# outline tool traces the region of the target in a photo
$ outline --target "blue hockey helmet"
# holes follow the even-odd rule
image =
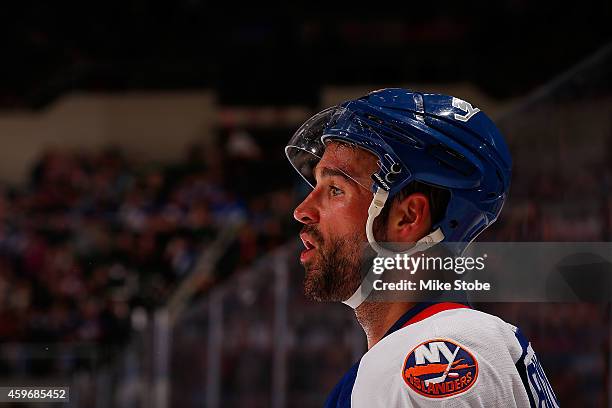
[[[373,175],[371,188],[374,195],[366,227],[368,241],[379,254],[383,251],[375,242],[372,231],[373,220],[380,212],[388,197],[392,197],[411,182],[416,181],[445,189],[451,194],[444,216],[432,228],[432,233],[422,241],[427,243],[448,242],[457,255],[461,254],[473,239],[496,220],[508,195],[511,176],[511,155],[501,134],[495,125],[482,111],[463,100],[448,95],[419,93],[404,89],[390,88],[372,92],[367,95],[324,110],[306,121],[295,133],[285,149],[289,161],[311,186],[315,186],[313,171],[330,141],[339,141],[356,145],[376,155],[378,159],[379,171]]]

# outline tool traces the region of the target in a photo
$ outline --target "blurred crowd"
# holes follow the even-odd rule
[[[224,157],[225,151],[221,149],[206,153],[204,148],[193,146],[186,159],[175,165],[157,165],[131,160],[115,148],[96,153],[49,151],[40,158],[32,170],[28,185],[20,188],[4,188],[0,195],[0,337],[5,342],[87,342],[122,343],[129,335],[131,310],[139,306],[149,310],[164,303],[179,281],[194,269],[199,256],[215,238],[219,230],[233,221],[249,219],[240,229],[230,257],[218,273],[222,275],[249,263],[261,252],[266,251],[284,241],[282,235],[292,202],[290,190],[264,192],[256,195],[240,194],[223,175],[241,176],[225,169],[235,158]]]

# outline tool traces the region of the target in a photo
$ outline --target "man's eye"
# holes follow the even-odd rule
[[[343,191],[337,187],[333,186],[329,186],[330,190],[330,194],[333,196],[337,196],[343,194]]]

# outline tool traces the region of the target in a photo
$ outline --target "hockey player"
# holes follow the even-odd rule
[[[511,175],[511,157],[502,136],[489,118],[466,101],[445,95],[419,93],[401,89],[384,89],[320,112],[304,123],[291,139],[286,149],[287,158],[313,189],[294,212],[294,217],[304,225],[300,235],[305,247],[299,259],[306,271],[304,289],[307,296],[318,301],[340,301],[352,307],[367,337],[368,351],[344,376],[328,397],[325,407],[557,407],[558,403],[534,352],[518,329],[496,317],[475,310],[460,302],[374,301],[370,295],[371,283],[363,277],[361,243],[366,243],[379,257],[394,254],[383,242],[415,243],[405,254],[411,255],[440,243],[450,243],[454,255],[460,255],[474,238],[497,219],[507,196]]]

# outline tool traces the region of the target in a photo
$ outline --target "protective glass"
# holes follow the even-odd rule
[[[314,189],[316,183],[314,169],[323,156],[328,142],[335,140],[345,143],[353,144],[374,154],[379,158],[378,165],[383,171],[385,164],[381,162],[380,157],[376,152],[382,145],[386,145],[375,129],[348,109],[341,107],[331,107],[318,113],[305,122],[293,135],[285,149],[286,155],[293,166]],[[365,185],[342,169],[338,169],[361,186],[371,192],[371,187]],[[389,158],[389,162],[394,163],[393,159]]]
[[[309,184],[313,189],[316,184],[314,173],[314,169],[323,156],[326,147],[322,139],[323,133],[328,126],[337,108],[332,107],[318,113],[305,122],[294,134],[285,148],[285,152],[288,159],[293,166]]]

